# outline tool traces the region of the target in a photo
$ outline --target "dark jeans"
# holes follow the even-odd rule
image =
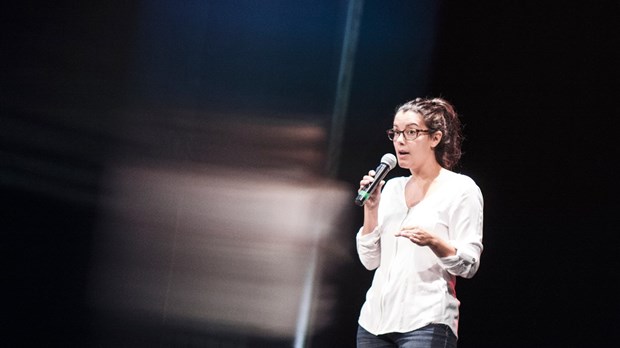
[[[357,340],[357,348],[391,348],[395,347],[402,348],[457,348],[457,339],[449,327],[443,324],[430,324],[414,331],[403,333],[391,333],[375,336],[358,325]]]

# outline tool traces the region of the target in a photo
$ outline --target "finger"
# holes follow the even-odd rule
[[[395,234],[396,236],[400,236],[404,237],[411,238],[413,234],[412,230],[407,228],[402,228],[402,229],[396,232]]]
[[[365,178],[360,181],[360,189],[364,187],[365,186],[369,185],[373,180],[370,180],[365,177]]]

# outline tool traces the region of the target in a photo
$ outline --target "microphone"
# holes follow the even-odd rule
[[[386,153],[381,159],[380,163],[375,170],[374,181],[360,189],[356,198],[355,199],[355,204],[359,206],[363,206],[368,199],[379,185],[382,180],[383,180],[390,170],[394,168],[397,162],[396,157],[390,153]]]

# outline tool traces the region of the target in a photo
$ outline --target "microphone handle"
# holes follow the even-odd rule
[[[375,180],[369,184],[364,186],[358,191],[358,195],[355,199],[355,204],[359,206],[363,206],[368,199],[372,194],[377,187],[378,187],[389,171],[390,167],[384,163],[380,163],[378,167],[375,170]]]

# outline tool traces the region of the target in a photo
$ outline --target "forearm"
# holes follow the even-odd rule
[[[363,235],[370,233],[374,230],[375,230],[378,225],[378,209],[372,209],[364,207],[364,218],[363,227],[361,233]]]
[[[443,268],[447,270],[449,273],[466,278],[470,278],[474,276],[480,264],[480,256],[482,249],[482,245],[479,243],[463,243],[459,244],[454,244],[453,249],[456,253],[442,257],[438,257]],[[451,243],[455,243],[453,240]]]
[[[446,241],[436,236],[428,246],[432,250],[436,256],[441,257],[439,258],[446,257],[456,255],[456,248],[450,244]]]

